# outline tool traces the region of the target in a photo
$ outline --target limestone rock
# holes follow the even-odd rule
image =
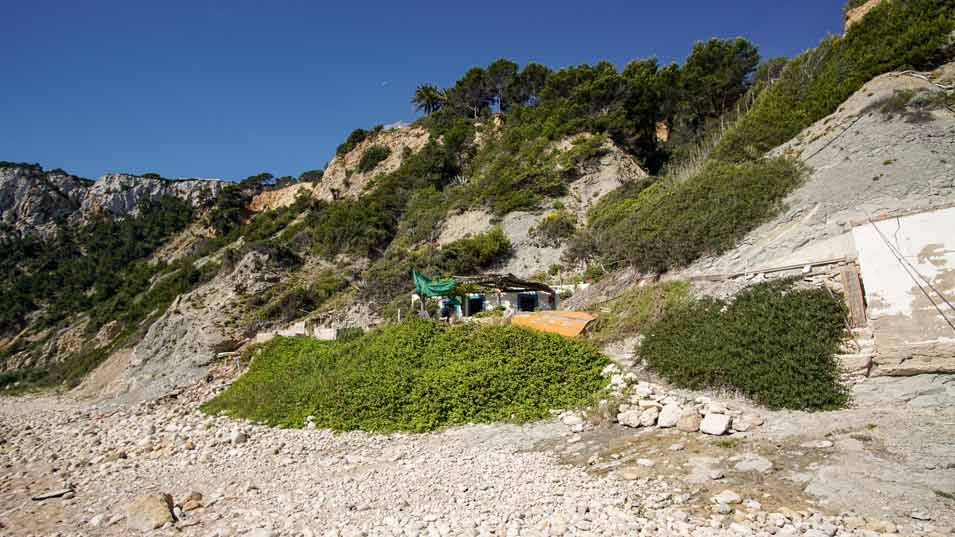
[[[230,438],[230,442],[234,445],[241,444],[247,442],[249,438],[248,434],[240,430],[236,430],[232,432]]]
[[[723,414],[707,414],[700,424],[700,431],[706,434],[718,436],[726,433],[729,429],[731,421],[731,417]]]
[[[618,423],[630,427],[641,427],[641,417],[642,413],[638,410],[629,410],[624,412],[619,413],[617,417]]]
[[[722,504],[732,505],[741,503],[742,499],[740,495],[731,490],[727,489],[712,497],[711,499],[713,503]]]
[[[684,412],[679,419],[677,423],[677,429],[681,431],[690,433],[700,431],[701,419],[699,415],[696,411],[690,410]]]
[[[759,416],[751,414],[747,414],[733,420],[732,426],[735,431],[744,432],[751,430],[754,427],[760,426],[764,423],[764,419]]]
[[[172,498],[167,494],[153,494],[137,497],[127,508],[127,529],[144,532],[159,528],[166,524],[175,522],[172,512]]]
[[[125,174],[107,174],[95,182],[58,170],[45,171],[39,166],[17,165],[8,167],[0,167],[0,222],[24,234],[50,238],[59,229],[60,221],[72,226],[86,224],[99,214],[125,216],[138,214],[141,202],[158,200],[165,196],[177,198],[197,207],[214,198],[227,183],[219,180],[189,180],[177,181],[136,176]]]
[[[774,465],[769,459],[753,453],[747,453],[735,466],[735,470],[742,472],[751,472],[753,471],[763,473],[770,471]]]
[[[641,426],[648,427],[653,426],[656,422],[660,411],[657,407],[648,407],[641,413],[639,421]]]
[[[662,428],[670,428],[676,426],[678,423],[682,414],[682,408],[678,405],[674,403],[671,403],[664,406],[660,412],[657,423],[658,426]]]

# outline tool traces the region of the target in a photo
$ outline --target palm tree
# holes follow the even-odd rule
[[[434,85],[428,84],[418,85],[412,100],[416,111],[422,111],[429,115],[443,107],[446,102],[446,96],[444,91]]]

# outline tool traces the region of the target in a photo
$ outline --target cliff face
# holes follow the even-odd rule
[[[41,168],[32,166],[0,167],[0,223],[11,227],[18,232],[48,236],[55,231],[55,221],[66,218],[78,211],[83,197],[91,182],[69,175],[56,172],[43,172]]]
[[[390,173],[398,169],[406,155],[421,150],[429,141],[429,132],[423,128],[414,126],[384,130],[376,133],[360,143],[353,149],[343,155],[337,156],[329,163],[321,181],[317,183],[300,183],[285,188],[259,193],[251,202],[250,209],[257,212],[284,207],[292,204],[300,193],[304,192],[316,198],[328,201],[345,198],[357,198],[362,194],[369,183],[375,176]],[[368,172],[359,172],[358,165],[366,150],[374,146],[383,146],[389,149],[389,155]]]
[[[96,181],[80,178],[58,170],[45,171],[38,166],[17,165],[0,168],[0,222],[21,234],[36,235],[47,238],[56,232],[59,221],[81,226],[97,214],[106,213],[118,216],[135,215],[142,200],[158,200],[165,196],[176,197],[196,207],[201,206],[216,196],[226,183],[218,180],[187,180],[177,181],[120,174],[109,174]]]
[[[330,200],[334,197],[348,197],[355,198],[359,196],[373,177],[395,171],[400,165],[407,151],[413,153],[422,149],[429,139],[429,132],[423,128],[416,126],[384,130],[373,135],[360,143],[351,151],[335,158],[329,163],[316,194],[321,198]],[[378,145],[386,147],[390,150],[389,156],[367,172],[363,173],[358,170],[359,162],[367,149]]]

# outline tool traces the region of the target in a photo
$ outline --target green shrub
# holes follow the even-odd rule
[[[15,393],[22,391],[31,387],[42,381],[45,377],[47,371],[39,369],[17,369],[13,370],[0,372],[0,390],[5,394]]]
[[[391,150],[389,147],[382,145],[374,145],[367,148],[363,153],[357,167],[360,172],[366,173],[375,168],[378,164],[386,159],[391,154]]]
[[[575,233],[577,221],[576,216],[564,210],[558,210],[548,214],[535,226],[530,230],[529,235],[545,245],[556,246]]]
[[[844,35],[829,37],[817,47],[792,60],[782,72],[780,78],[760,95],[750,112],[746,114],[738,125],[724,136],[712,155],[717,159],[737,162],[757,157],[792,138],[803,129],[830,114],[850,96],[872,78],[888,71],[907,68],[928,69],[951,60],[953,50],[950,35],[955,28],[955,2],[951,0],[894,0],[880,3]]]
[[[609,361],[589,344],[509,326],[478,326],[470,324],[449,328],[430,321],[415,319],[368,333],[346,342],[325,342],[302,338],[277,338],[256,350],[249,371],[220,395],[202,407],[208,413],[220,412],[276,426],[301,427],[307,415],[314,416],[316,425],[337,430],[396,431],[427,431],[450,425],[504,421],[521,423],[546,417],[551,409],[575,407],[590,402],[606,383],[599,373]]]
[[[759,404],[775,409],[780,408],[818,410],[839,408],[848,401],[848,391],[839,381],[839,366],[835,356],[845,338],[845,304],[824,289],[795,289],[793,279],[759,284],[742,291],[732,302],[710,299],[675,305],[650,329],[639,351],[650,367],[679,387],[692,389],[715,388],[736,389]]]
[[[318,183],[322,180],[324,173],[324,169],[317,169],[315,170],[309,170],[302,173],[299,177],[300,182]]]
[[[446,245],[440,249],[438,263],[444,272],[454,274],[469,274],[487,267],[509,255],[512,250],[511,243],[499,227],[495,227],[491,231],[471,237],[458,240]]]
[[[241,225],[249,215],[247,207],[250,199],[239,185],[229,184],[221,191],[206,218],[210,226],[220,235],[226,235]]]
[[[374,197],[357,200],[342,200],[330,203],[324,210],[310,215],[307,220],[317,251],[327,258],[331,258],[338,254],[343,253],[366,257],[378,254],[383,251],[393,236],[396,223],[391,213]]]
[[[609,138],[605,135],[596,135],[592,136],[579,136],[573,140],[571,148],[559,156],[559,164],[562,169],[571,169],[575,168],[581,164],[600,157],[608,153],[607,144]]]
[[[336,156],[342,156],[353,150],[358,145],[371,135],[372,133],[362,128],[358,128],[351,132],[345,141],[336,148]]]
[[[615,262],[626,262],[645,272],[658,272],[685,265],[704,255],[717,255],[730,248],[748,232],[771,217],[779,209],[781,200],[799,184],[804,168],[795,160],[779,157],[738,164],[712,162],[698,175],[682,182],[664,181],[643,189],[637,189],[634,197],[618,196],[608,203],[598,205],[591,214],[588,232],[577,240],[587,239],[585,244],[576,243],[571,250],[578,255],[597,255]]]

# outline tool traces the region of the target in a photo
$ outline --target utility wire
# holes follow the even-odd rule
[[[900,222],[899,227],[896,232],[896,239],[894,245],[887,241],[887,243],[897,258],[902,260],[937,296],[947,305],[949,309],[955,312],[955,307],[945,296],[942,292],[935,288],[931,281],[918,271],[917,267],[914,266],[903,253],[900,247],[897,246],[898,242],[897,234],[900,229]],[[886,241],[886,237],[883,235],[883,240]],[[881,232],[876,225],[877,231]]]
[[[944,312],[909,269],[906,265],[907,261],[904,260],[904,256],[901,258],[892,245],[871,219],[868,221],[876,230],[880,237],[889,248],[892,254],[900,264],[907,274],[919,288],[926,297],[933,305],[939,314],[955,332],[955,323],[948,319]],[[935,290],[936,294],[939,291]]]

